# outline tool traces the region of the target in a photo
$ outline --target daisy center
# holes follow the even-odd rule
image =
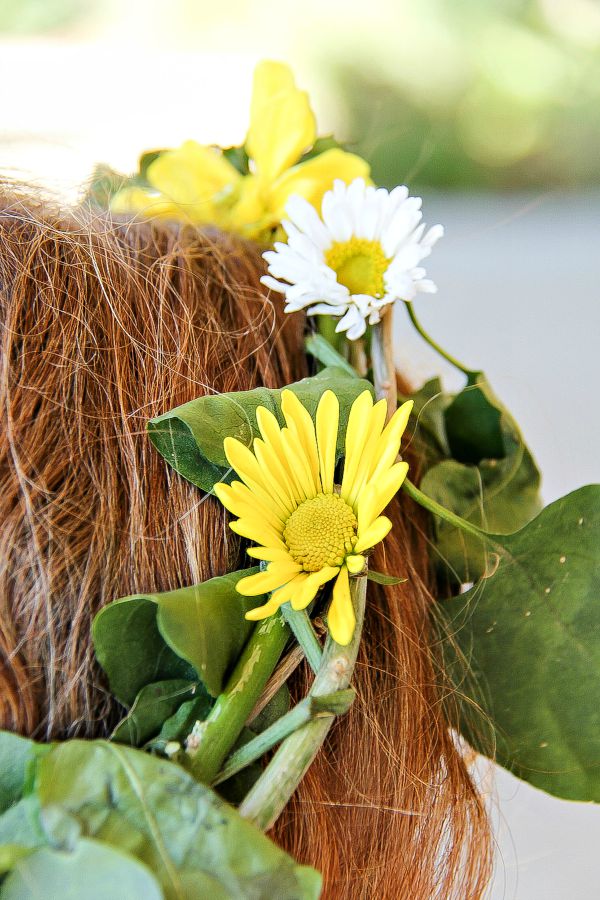
[[[311,499],[304,501],[292,514],[287,521],[284,531],[284,539],[294,560],[309,572],[316,572],[327,566],[341,566],[347,554],[352,553],[356,538],[357,521],[352,509],[342,498],[335,494],[321,494]]]
[[[386,257],[379,241],[353,237],[349,241],[334,242],[325,254],[325,260],[327,265],[336,272],[338,282],[348,288],[351,294],[363,294],[378,298],[382,297],[385,292],[385,282],[384,277],[391,260]]]

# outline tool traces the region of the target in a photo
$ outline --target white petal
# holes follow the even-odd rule
[[[307,235],[320,250],[324,251],[330,246],[332,241],[331,236],[314,207],[304,198],[297,195],[292,195],[289,199],[286,206],[286,212],[293,224]]]

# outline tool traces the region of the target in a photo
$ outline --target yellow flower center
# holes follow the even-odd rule
[[[379,241],[353,237],[349,240],[342,242],[334,242],[325,254],[325,260],[328,266],[336,272],[338,282],[347,287],[351,294],[364,294],[377,298],[382,297],[385,292],[384,277],[391,260],[386,257]]]
[[[294,560],[301,565],[305,571],[316,572],[327,566],[341,566],[346,555],[352,551],[357,539],[356,535],[357,521],[351,507],[338,495],[322,493],[311,499],[304,501],[289,517],[284,532],[284,539]]]

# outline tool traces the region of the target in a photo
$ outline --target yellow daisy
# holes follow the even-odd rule
[[[352,405],[346,432],[344,468],[340,487],[334,483],[340,403],[330,389],[321,396],[316,413],[316,423],[292,390],[283,390],[281,406],[286,425],[281,428],[274,414],[262,406],[255,412],[261,437],[254,440],[253,450],[230,436],[223,442],[227,460],[242,480],[230,484],[218,483],[213,490],[223,504],[238,519],[229,524],[233,531],[257,544],[248,550],[249,556],[269,563],[264,571],[241,579],[236,589],[247,597],[272,592],[267,603],[246,613],[247,619],[258,620],[272,615],[287,601],[297,611],[307,607],[324,584],[335,578],[327,622],[331,635],[338,644],[348,645],[354,632],[355,620],[348,579],[363,572],[366,554],[389,533],[391,521],[381,514],[404,481],[408,467],[406,462],[396,462],[402,437],[412,406],[412,401],[402,404],[386,426],[386,400],[374,403],[369,390],[362,393]]]

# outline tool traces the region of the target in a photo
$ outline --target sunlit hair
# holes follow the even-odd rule
[[[242,390],[259,385],[279,387],[307,374],[302,347],[302,314],[284,317],[278,303],[268,302],[258,281],[265,269],[258,249],[233,238],[180,226],[118,222],[82,209],[65,215],[7,185],[0,200],[1,372],[2,425],[0,439],[0,580],[1,726],[40,738],[107,735],[120,714],[94,661],[90,641],[90,621],[101,606],[127,593],[165,590],[197,582],[248,562],[238,538],[227,529],[224,509],[171,472],[146,438],[145,425],[149,418],[206,392]],[[273,831],[275,839],[298,858],[324,872],[324,898],[379,898],[421,900],[480,897],[490,873],[489,833],[483,807],[447,727],[442,706],[449,689],[436,661],[431,623],[432,587],[426,549],[426,522],[405,499],[392,503],[393,533],[375,555],[374,568],[409,577],[405,585],[370,589],[365,630],[355,680],[358,697],[350,713],[332,729],[331,737]],[[302,665],[291,682],[298,697],[305,693],[310,674]]]

